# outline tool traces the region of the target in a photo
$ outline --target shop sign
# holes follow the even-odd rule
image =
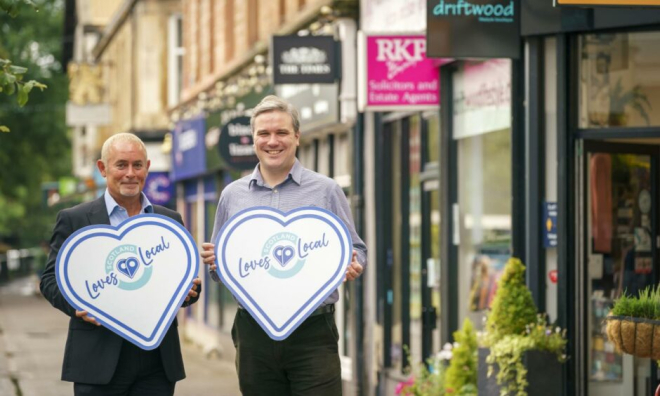
[[[172,135],[172,165],[171,180],[176,181],[196,176],[205,173],[206,169],[205,148],[204,142],[205,128],[205,117],[201,117],[193,119],[184,120],[177,123]]]
[[[152,204],[167,206],[171,201],[174,195],[174,184],[169,178],[168,172],[149,172],[145,181],[144,192],[147,197]]]
[[[553,284],[557,284],[558,280],[558,270],[554,269],[548,272],[548,277],[551,283]]]
[[[289,84],[276,86],[276,94],[284,99],[288,101],[298,109],[300,117],[300,132],[304,134],[325,126],[331,125],[339,122],[338,105],[338,88],[337,84],[306,84],[292,85]]]
[[[219,138],[218,147],[221,156],[229,167],[234,169],[243,170],[253,169],[259,161],[255,153],[253,142],[253,138],[250,123],[250,117],[242,116],[230,120],[222,127]]]
[[[510,58],[517,59],[520,55],[520,0],[427,0],[427,44],[429,57],[476,58]]]
[[[546,248],[557,247],[557,215],[558,211],[556,202],[544,202],[543,211],[543,233],[544,247]]]
[[[395,32],[410,31],[411,27],[414,27],[416,31],[423,32],[426,27],[426,0],[362,0],[360,3],[360,27],[363,31],[370,32]]]
[[[453,139],[460,139],[510,128],[511,124],[511,61],[504,59],[494,59],[482,62],[465,62],[460,71],[455,74],[453,94],[454,118]]]
[[[423,35],[370,35],[363,38],[362,43],[361,67],[365,76],[359,88],[359,110],[364,111],[365,109],[383,111],[414,110],[438,107],[440,102],[439,71],[436,60],[426,58],[426,41]]]
[[[339,43],[331,36],[292,36],[274,36],[272,40],[273,72],[274,84],[285,84],[334,83],[339,76]]]
[[[555,6],[562,6],[566,5],[577,6],[621,6],[625,7],[640,6],[660,6],[660,0],[555,0]]]

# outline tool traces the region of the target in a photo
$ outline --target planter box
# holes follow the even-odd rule
[[[556,355],[545,352],[534,351],[526,352],[523,358],[528,371],[527,378],[529,384],[526,390],[529,395],[538,396],[556,396],[562,394],[562,363],[558,362]],[[478,352],[478,392],[479,396],[500,396],[500,388],[497,384],[496,376],[498,372],[497,366],[495,366],[491,377],[487,377],[488,371],[488,366],[486,359],[490,352],[488,348],[480,348]]]

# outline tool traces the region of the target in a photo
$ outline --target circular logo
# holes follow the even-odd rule
[[[119,275],[117,277],[119,280],[117,287],[124,290],[137,290],[144,286],[150,280],[152,273],[152,267],[142,266],[137,256],[137,246],[126,244],[117,247],[110,252],[106,260],[105,269],[106,274],[116,271]]]
[[[290,278],[296,275],[303,267],[306,260],[299,257],[296,251],[299,238],[295,234],[288,232],[282,232],[274,235],[267,240],[262,249],[262,255],[272,257],[272,265],[268,268],[268,272],[271,276],[282,279]]]

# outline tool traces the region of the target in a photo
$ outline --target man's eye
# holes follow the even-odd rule
[[[138,169],[141,169],[143,165],[141,164],[136,164],[135,163],[134,168]]]
[[[116,167],[119,169],[123,169],[127,166],[124,164],[116,164]]]

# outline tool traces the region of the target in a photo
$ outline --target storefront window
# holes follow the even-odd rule
[[[497,59],[484,62],[466,62],[454,76],[454,126],[453,137],[458,140],[458,205],[453,208],[458,234],[453,241],[459,245],[459,324],[466,317],[470,318],[477,328],[482,328],[483,312],[491,306],[504,265],[511,253],[511,133],[510,129],[511,111],[510,91],[511,71],[511,61]]]
[[[609,33],[589,34],[581,36],[579,43],[580,56],[579,71],[580,75],[579,94],[579,128],[643,127],[658,126],[660,122],[660,86],[657,81],[657,71],[660,66],[660,32],[624,32],[622,33]]]

